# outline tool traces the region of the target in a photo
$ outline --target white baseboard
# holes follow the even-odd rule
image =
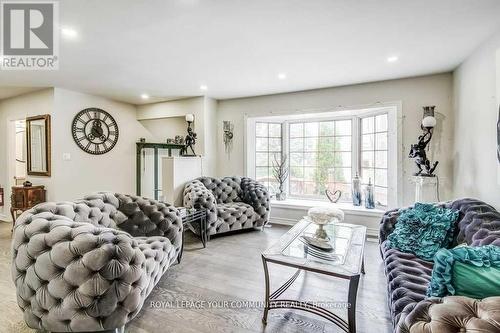
[[[10,217],[5,214],[0,213],[0,221],[6,221],[6,222],[10,221]]]
[[[298,221],[294,219],[285,218],[273,217],[271,217],[270,222],[272,224],[284,225],[291,226],[295,225]],[[373,237],[378,239],[379,231],[378,229],[370,228],[367,227],[367,236],[371,238],[373,238]]]

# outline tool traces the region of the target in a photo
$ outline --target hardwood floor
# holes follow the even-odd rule
[[[342,332],[336,326],[314,315],[299,311],[271,310],[266,327],[261,323],[262,309],[259,305],[264,299],[264,276],[260,253],[275,242],[289,228],[285,226],[274,225],[262,231],[252,231],[226,236],[213,238],[204,250],[199,240],[190,233],[186,233],[186,245],[182,263],[169,269],[147,299],[140,314],[126,326],[125,331],[137,333],[154,332],[191,333],[198,332],[220,333],[291,332]],[[358,291],[357,320],[358,333],[391,332],[390,321],[386,299],[386,284],[381,261],[376,243],[368,241],[365,255],[366,275],[361,278]],[[17,306],[15,291],[10,272],[10,223],[0,223],[0,328],[0,332],[33,332],[24,323],[21,310]],[[321,302],[345,302],[347,298],[347,281],[310,273],[302,273],[294,284],[283,296]],[[273,290],[289,278],[294,270],[270,264],[271,283]],[[334,311],[346,318],[346,311],[340,309]]]

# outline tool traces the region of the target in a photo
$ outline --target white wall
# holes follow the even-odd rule
[[[223,144],[217,140],[217,110],[218,104],[217,100],[210,98],[205,98],[204,116],[205,136],[205,149],[203,163],[203,174],[206,176],[217,176],[217,153],[218,145]]]
[[[71,200],[79,198],[86,194],[98,191],[115,191],[113,192],[135,194],[135,187],[136,143],[141,136],[151,141],[151,135],[136,119],[136,109],[134,105],[118,102],[102,97],[56,88],[54,94],[54,111],[52,121],[52,136],[53,140],[52,161],[52,176],[54,188],[50,194],[50,199],[61,200]],[[102,155],[92,155],[85,152],[76,145],[72,137],[71,124],[74,117],[81,110],[90,107],[96,107],[107,111],[113,116],[119,126],[119,138],[117,143],[111,151]],[[71,160],[65,162],[62,157],[65,152],[71,154]]]
[[[497,123],[500,100],[500,30],[487,41],[459,66],[454,73],[454,86],[455,130],[453,156],[455,161],[454,170],[454,196],[459,197],[477,197],[500,209],[500,188],[498,176],[499,164],[497,157]]]
[[[0,219],[10,219],[10,189],[14,184],[13,178],[15,174],[15,120],[25,119],[26,117],[44,114],[52,114],[53,108],[53,97],[54,93],[53,89],[46,89],[18,96],[0,101],[0,185],[5,189],[5,205],[0,208]],[[27,176],[27,180],[31,181],[35,184],[45,185],[50,194],[53,189],[51,179],[45,177]]]
[[[452,73],[348,86],[282,94],[219,101],[217,119],[219,142],[222,138],[222,120],[230,120],[235,124],[233,150],[229,159],[222,144],[217,144],[217,171],[219,176],[244,175],[244,116],[257,116],[274,115],[309,112],[314,112],[320,109],[340,110],[347,107],[358,106],[362,107],[375,106],[379,103],[398,102],[402,103],[403,122],[402,126],[403,174],[403,204],[408,204],[413,201],[414,189],[408,180],[415,170],[414,162],[406,158],[410,144],[415,143],[421,131],[419,126],[422,118],[422,107],[428,105],[436,105],[437,119],[438,121],[429,154],[431,160],[439,160],[440,164],[437,169],[441,184],[441,200],[452,198],[452,178],[453,164],[451,151],[454,126],[452,108]]]
[[[186,129],[187,125],[184,117],[179,116],[179,117],[164,118],[158,119],[154,119],[140,120],[140,123],[151,133],[152,137],[152,141],[160,143],[166,143],[167,138],[175,138],[175,136],[180,135],[183,137],[186,135]]]

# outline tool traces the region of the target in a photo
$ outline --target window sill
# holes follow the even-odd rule
[[[329,206],[334,205],[344,211],[346,214],[353,215],[376,217],[381,217],[385,212],[385,210],[379,209],[368,209],[362,206],[355,206],[349,203],[337,203],[333,204],[329,202],[323,201],[296,199],[287,199],[282,201],[271,200],[271,208],[282,208],[300,210],[307,210],[312,207],[325,207]]]

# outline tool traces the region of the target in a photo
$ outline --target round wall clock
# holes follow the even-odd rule
[[[107,153],[114,147],[118,140],[119,130],[116,122],[112,116],[107,112],[98,108],[88,108],[81,111],[74,117],[72,125],[72,135],[77,145],[84,151],[90,154],[98,155]]]

